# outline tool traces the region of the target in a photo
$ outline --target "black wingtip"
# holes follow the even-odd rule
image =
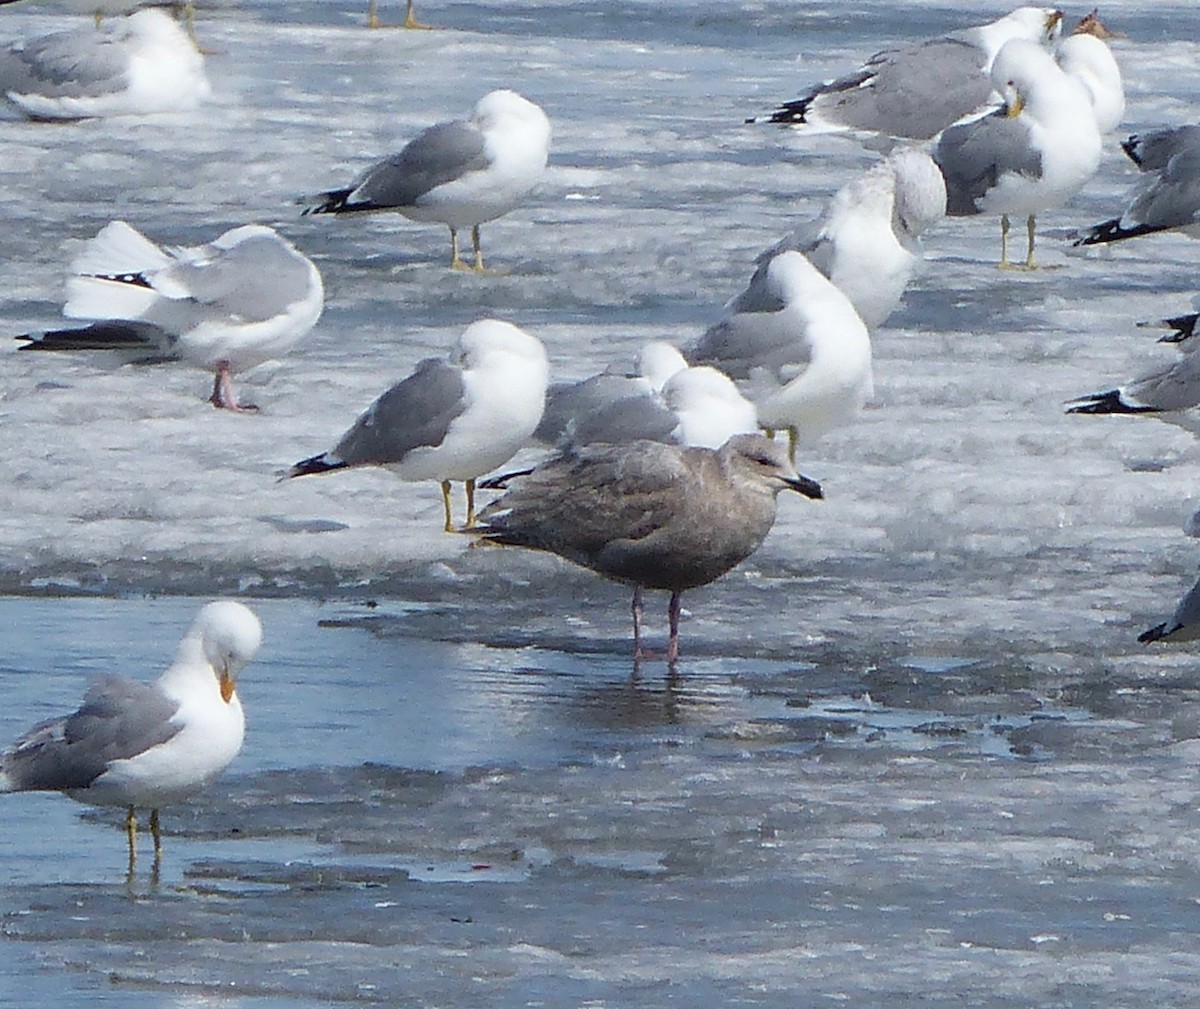
[[[352,190],[348,188],[321,193],[314,196],[302,198],[296,202],[307,204],[301,212],[302,217],[317,214],[338,213],[348,209],[347,201]]]
[[[1140,135],[1135,134],[1130,136],[1121,142],[1120,146],[1128,158],[1140,167],[1142,164],[1142,156],[1140,150],[1141,139]]]
[[[1096,225],[1089,229],[1072,243],[1074,247],[1111,243],[1150,234],[1164,229],[1146,225],[1139,225],[1132,227],[1121,227],[1120,218],[1115,218]]]
[[[1127,403],[1121,397],[1120,390],[1116,389],[1073,400],[1065,404],[1065,413],[1072,414],[1106,415],[1115,414],[1133,414],[1159,412],[1155,408]]]
[[[285,475],[286,479],[302,476],[323,473],[347,467],[348,464],[340,460],[330,460],[327,452],[302,460],[291,467]]]
[[[1163,639],[1168,635],[1167,626],[1165,622],[1152,627],[1140,634],[1137,639],[1139,643],[1148,644]]]

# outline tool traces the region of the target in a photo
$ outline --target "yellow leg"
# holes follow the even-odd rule
[[[433,27],[416,20],[414,12],[414,0],[408,0],[407,5],[406,18],[404,24],[405,29],[428,30]]]
[[[152,809],[149,824],[153,839],[155,856],[156,861],[161,859],[162,851],[162,845],[159,815],[159,809]]]
[[[103,9],[98,9],[94,11],[94,21],[96,29],[99,30],[101,27],[103,19]]]
[[[433,26],[417,21],[414,11],[414,0],[408,0],[405,20],[402,26],[407,29],[422,30],[430,30]],[[397,26],[384,23],[380,19],[378,13],[378,0],[369,0],[367,19],[368,28],[374,29]]]
[[[472,268],[461,258],[458,245],[457,230],[450,226],[450,231],[452,251],[452,256],[450,265],[452,269],[465,270]]]
[[[477,224],[472,227],[472,238],[474,254],[475,258],[474,267],[475,272],[480,273],[486,272],[485,270],[481,248],[480,226]]]
[[[1001,216],[1001,256],[999,266],[1000,269],[1011,269],[1013,265],[1009,262],[1007,253],[1010,224],[1007,214]]]
[[[1030,215],[1027,219],[1027,238],[1028,242],[1025,268],[1029,270],[1037,269],[1034,255],[1036,222],[1034,215]]]
[[[445,519],[444,530],[449,533],[455,531],[452,522],[451,502],[450,498],[451,490],[451,482],[448,480],[442,480],[440,486],[442,491]]]
[[[470,529],[474,527],[476,518],[475,511],[475,489],[476,483],[474,479],[469,479],[466,483],[466,493],[467,513],[466,522],[463,528]]]
[[[136,842],[137,820],[134,807],[130,806],[127,810],[125,822],[125,830],[127,835],[128,847],[128,862],[131,870],[136,862]]]
[[[795,427],[788,427],[788,450],[790,462],[795,466],[797,444],[798,442],[798,429]]]

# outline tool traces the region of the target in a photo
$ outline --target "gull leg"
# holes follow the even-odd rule
[[[385,26],[380,21],[378,15],[378,7],[377,0],[369,0],[367,18],[367,27],[370,29],[377,29]]]
[[[451,503],[450,499],[451,489],[451,482],[448,480],[444,480],[440,483],[443,499],[445,518],[444,528],[445,532],[454,532],[454,528],[452,522]]]
[[[422,23],[416,20],[414,12],[414,0],[407,0],[407,8],[404,26],[406,29],[431,30],[433,26]]]
[[[161,860],[162,852],[162,845],[159,815],[159,810],[156,808],[151,811],[149,823],[154,845],[155,859],[156,864]]]
[[[1008,237],[1010,226],[1010,222],[1007,214],[1001,216],[1001,257],[999,265],[999,269],[1009,269],[1013,268],[1008,259],[1007,253]]]
[[[789,461],[795,466],[796,452],[798,441],[798,430],[795,426],[788,427],[788,447]]]
[[[93,14],[95,27],[98,31],[102,25],[103,17],[104,13],[102,8],[97,8]]]
[[[476,480],[470,479],[465,483],[467,508],[466,519],[463,529],[472,529],[475,525],[475,494]]]
[[[474,267],[475,272],[481,273],[487,272],[485,270],[481,248],[480,229],[480,225],[478,224],[472,226],[472,238],[474,254],[475,258]]]
[[[452,251],[452,257],[450,265],[452,269],[467,270],[472,269],[460,256],[458,244],[457,231],[454,227],[449,227],[450,232]]]
[[[677,661],[679,653],[679,627],[681,607],[681,592],[673,591],[671,595],[668,609],[669,621],[669,639],[666,657],[669,664],[673,664]]]
[[[633,630],[634,644],[633,657],[636,665],[644,656],[640,645],[643,608],[642,586],[635,586],[631,607],[633,622]]]
[[[257,412],[259,408],[252,404],[239,404],[233,389],[231,369],[228,361],[222,361],[218,363],[214,382],[213,391],[209,401],[215,407],[219,409],[226,409],[236,413]]]
[[[1034,254],[1036,221],[1034,215],[1029,215],[1027,219],[1027,255],[1025,265],[1026,270],[1032,270],[1037,268]]]
[[[134,807],[128,807],[125,822],[125,828],[128,844],[128,863],[129,871],[132,871],[136,861],[136,841],[137,821]]]
[[[414,9],[414,0],[408,0],[405,20],[403,24],[399,26],[382,22],[378,16],[378,0],[369,0],[367,19],[367,27],[371,29],[398,27],[402,27],[406,29],[430,30],[433,26],[422,23],[416,20]]]

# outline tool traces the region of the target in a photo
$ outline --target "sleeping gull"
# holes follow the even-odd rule
[[[707,331],[685,354],[692,362],[714,365],[737,381],[744,394],[756,404],[759,425],[769,430],[787,429],[792,459],[800,439],[810,443],[834,427],[852,422],[873,394],[871,343],[867,329],[844,294],[798,252],[789,249],[760,264],[745,291],[727,304],[724,317]]]
[[[453,268],[484,272],[479,225],[497,219],[517,207],[539,181],[547,162],[551,132],[550,122],[541,108],[511,90],[493,90],[478,101],[472,119],[438,123],[419,134],[399,152],[372,165],[348,187],[319,194],[319,202],[305,209],[304,214],[347,213],[394,210],[413,220],[441,222],[450,229]],[[474,252],[473,268],[460,259],[457,231],[470,225]]]
[[[1028,246],[1024,268],[1034,269],[1035,214],[1066,201],[1086,183],[1098,169],[1101,151],[1100,133],[1087,89],[1075,78],[1065,73],[1043,47],[1020,39],[1005,43],[992,66],[992,81],[1005,100],[1005,107],[977,120],[952,126],[943,132],[932,154],[946,179],[949,215],[1000,214],[1002,231],[1001,268],[1008,268],[1007,243],[1010,214],[1027,217]]]
[[[673,442],[682,445],[718,449],[734,435],[758,432],[758,415],[756,406],[742,395],[731,378],[712,366],[699,365],[681,370],[670,378],[663,389],[663,399],[666,407],[678,421],[672,432]]]
[[[1171,617],[1167,620],[1148,629],[1138,636],[1138,641],[1147,644],[1162,640],[1173,642],[1183,642],[1195,640],[1200,636],[1200,580],[1179,601]]]
[[[423,359],[412,374],[391,387],[370,405],[332,450],[298,462],[285,474],[289,478],[360,466],[382,466],[406,481],[438,480],[441,485],[447,533],[453,531],[450,498],[451,481],[465,481],[467,502],[466,529],[474,525],[474,492],[476,478],[505,463],[529,441],[542,416],[549,373],[547,356],[541,341],[508,323],[488,318],[469,325],[448,358]]]
[[[551,552],[613,580],[635,587],[632,604],[635,661],[641,658],[642,593],[645,588],[670,590],[668,662],[677,660],[681,592],[713,581],[754,553],[775,522],[775,497],[782,489],[792,489],[812,498],[822,497],[818,483],[796,473],[782,448],[756,434],[734,436],[718,450],[640,441],[625,445],[596,445],[563,455],[518,478],[508,491],[481,512],[479,529],[487,541]]]
[[[167,356],[215,372],[212,405],[238,412],[256,409],[237,402],[231,377],[288,352],[313,328],[324,307],[323,285],[317,267],[270,227],[249,224],[227,231],[205,246],[160,248],[122,220],[107,224],[72,263],[64,315],[72,318],[130,322],[131,326],[104,325],[82,330],[62,330],[34,337],[22,349],[47,350],[98,349]]]
[[[105,25],[102,29],[77,28],[13,44],[0,50],[0,93],[22,116],[38,120],[64,120],[191,110],[209,96],[211,90],[204,73],[203,58],[185,32],[163,10],[146,9]]]
[[[1161,128],[1144,134],[1130,136],[1121,146],[1143,174],[1133,191],[1126,208],[1120,216],[1097,224],[1076,240],[1075,245],[1103,244],[1165,231],[1178,231],[1192,238],[1200,238],[1200,125]]]
[[[1087,17],[1072,34],[1064,38],[1056,45],[1054,53],[1055,59],[1061,69],[1082,84],[1088,93],[1099,131],[1103,134],[1111,133],[1120,123],[1124,116],[1126,104],[1123,82],[1119,67],[1109,47],[1102,38],[1112,34],[1098,35],[1085,25],[1089,23]],[[1099,21],[1092,21],[1091,25],[1099,25]]]
[[[37,725],[0,755],[0,792],[60,791],[74,800],[93,805],[125,807],[130,869],[136,860],[136,809],[149,809],[156,863],[161,856],[160,807],[182,801],[212,783],[240,751],[244,730],[243,710],[235,689],[238,672],[253,659],[262,642],[262,626],[253,612],[236,601],[224,600],[205,605],[178,646],[174,661],[154,684],[115,676],[94,683],[76,713]]]
[[[1062,13],[1052,8],[1022,7],[991,23],[965,29],[902,48],[885,50],[872,56],[857,71],[809,89],[797,99],[782,104],[768,117],[746,120],[790,125],[809,124],[826,128],[863,130],[899,138],[928,140],[959,119],[982,112],[991,103],[993,88],[987,76],[1001,45],[1013,38],[1049,43],[1061,29]]]
[[[846,295],[869,330],[879,327],[899,304],[905,288],[923,257],[919,235],[946,215],[946,188],[940,171],[928,155],[914,148],[894,153],[847,183],[833,196],[818,219],[803,225],[758,258],[760,263],[787,249],[799,251]]]

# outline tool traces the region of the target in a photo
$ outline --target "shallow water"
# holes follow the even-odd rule
[[[947,221],[926,238],[929,266],[875,342],[877,401],[856,426],[828,435],[801,463],[827,490],[822,503],[787,499],[762,551],[720,582],[687,595],[680,667],[629,662],[628,591],[557,561],[441,535],[437,491],[373,471],[278,484],[281,469],[328,446],[381,389],[487,312],[518,322],[547,342],[557,378],[583,377],[655,338],[692,339],[744,285],[753,259],[874,157],[850,140],[744,128],[740,121],[897,39],[919,38],[988,16],[965,4],[759,2],[418,3],[437,33],[362,32],[363,2],[245,2],[200,16],[216,95],[205,109],[144,123],[4,124],[5,318],[13,334],[58,325],[62,278],[74,244],[118,216],[165,242],[193,243],[251,219],[276,225],[322,266],[327,313],[299,351],[246,377],[260,417],[224,417],[204,407],[205,375],[8,353],[0,400],[6,455],[0,489],[0,740],[76,704],[89,677],[112,671],[154,676],[205,598],[238,593],[262,615],[268,640],[241,682],[249,723],[245,750],[211,793],[163,813],[167,853],[156,880],[147,854],[127,881],[120,818],[52,796],[5,796],[0,817],[0,1004],[304,1006],[339,1004],[546,1006],[1181,1006],[1199,1001],[1197,773],[1200,696],[1188,649],[1140,647],[1135,634],[1166,616],[1196,575],[1197,547],[1181,530],[1196,506],[1192,431],[1150,419],[1064,417],[1062,400],[1117,384],[1164,350],[1134,322],[1184,311],[1196,288],[1196,244],[1171,235],[1084,257],[1067,253],[1066,232],[1112,215],[1133,178],[1112,139],[1099,176],[1069,205],[1040,218],[1043,272],[999,275],[993,221]],[[484,229],[485,252],[505,273],[480,279],[446,271],[444,231],[380,217],[356,224],[297,216],[293,198],[341,182],[433,120],[459,114],[492,86],[513,86],[542,103],[556,126],[551,172],[531,204]],[[1200,14],[1192,3],[1109,3],[1101,13],[1130,37],[1115,45],[1131,98],[1123,132],[1196,118]],[[58,25],[54,15],[0,7],[14,37]],[[664,639],[666,599],[650,598],[650,643]]]

